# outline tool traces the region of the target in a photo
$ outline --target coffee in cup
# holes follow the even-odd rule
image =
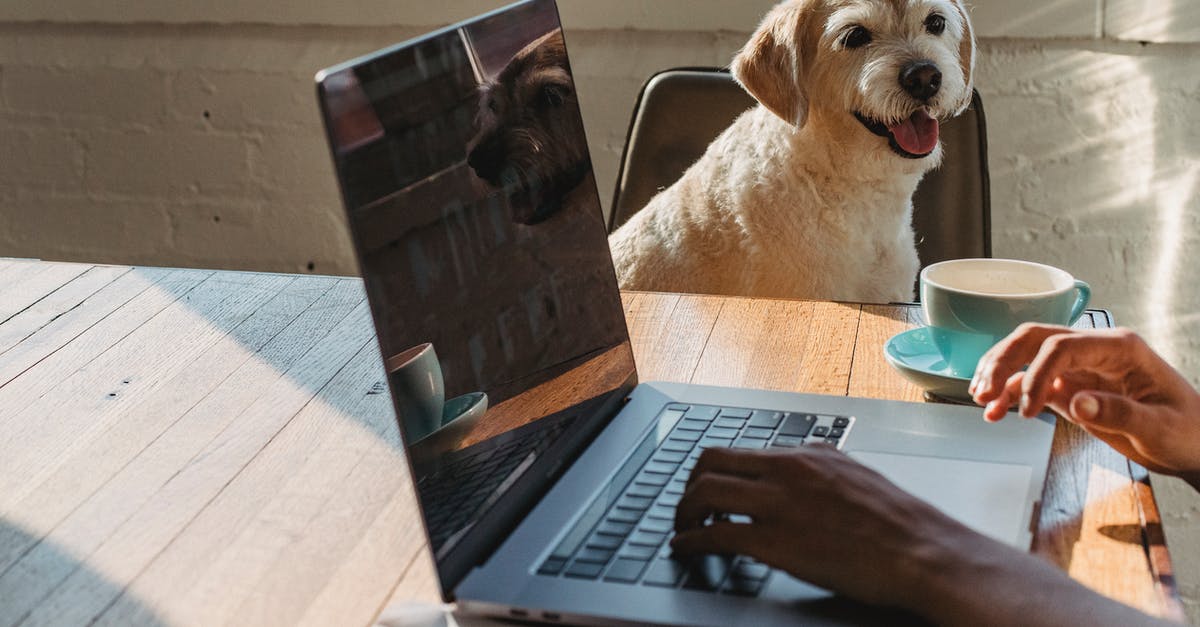
[[[386,364],[396,401],[399,423],[405,443],[409,446],[441,427],[445,402],[445,394],[442,370],[433,345],[426,342],[386,359]]]
[[[920,292],[922,309],[936,345],[954,372],[968,378],[985,352],[1023,323],[1034,322],[1070,326],[1082,316],[1090,300],[1090,286],[1061,269],[1039,263],[1005,259],[961,259],[932,264],[920,273]]]

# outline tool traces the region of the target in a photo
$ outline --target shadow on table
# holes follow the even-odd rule
[[[58,598],[55,607],[69,615],[54,614],[40,605],[62,586],[68,583],[74,589],[87,591],[87,595],[102,595],[106,598],[117,599],[125,593],[122,586],[107,579],[64,549],[43,538],[32,537],[26,530],[0,518],[0,600],[0,625],[33,624],[86,624],[94,621],[98,616],[73,616],[73,606]],[[152,610],[136,600],[132,603],[125,599],[125,605],[133,611],[118,618],[118,623],[155,626],[168,624]],[[17,547],[30,547],[20,554],[9,554]],[[27,558],[36,551],[37,557],[32,561]]]

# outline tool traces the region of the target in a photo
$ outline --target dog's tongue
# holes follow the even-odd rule
[[[931,117],[923,110],[918,110],[907,119],[888,128],[896,142],[904,151],[916,155],[924,155],[933,151],[937,144],[939,137],[939,124],[937,120]]]

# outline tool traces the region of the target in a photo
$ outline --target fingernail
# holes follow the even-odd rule
[[[1076,417],[1086,420],[1091,420],[1096,417],[1100,409],[1098,399],[1090,394],[1081,393],[1076,395],[1073,403]]]

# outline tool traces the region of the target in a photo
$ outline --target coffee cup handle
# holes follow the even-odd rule
[[[1089,284],[1083,281],[1075,280],[1075,288],[1077,296],[1071,312],[1069,325],[1074,325],[1081,317],[1085,311],[1090,301],[1091,295],[1091,289]]]

